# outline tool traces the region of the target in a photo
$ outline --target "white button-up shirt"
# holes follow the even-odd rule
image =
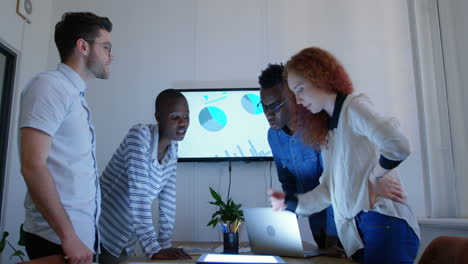
[[[57,70],[40,74],[31,81],[22,93],[20,110],[19,127],[30,127],[44,132],[51,136],[51,146],[46,163],[54,181],[61,202],[71,221],[77,235],[90,250],[94,251],[100,208],[100,193],[95,150],[95,132],[91,120],[90,112],[84,96],[86,85],[79,75],[71,68],[64,64],[59,64]],[[33,202],[28,191],[25,200],[26,217],[23,230],[37,235],[57,244],[61,244],[60,239],[40,213]]]
[[[322,155],[324,167],[324,171],[320,180],[320,185],[310,192],[297,195],[298,203],[295,213],[302,215],[308,215],[324,209],[332,204],[339,237],[348,256],[352,256],[357,250],[364,247],[353,218],[362,211],[372,210],[383,214],[405,220],[419,237],[419,227],[415,217],[407,203],[402,204],[380,196],[376,198],[374,208],[369,208],[369,197],[368,180],[376,177],[373,170],[377,166],[381,166],[387,169],[393,169],[410,154],[409,142],[400,130],[398,122],[392,118],[384,117],[375,112],[369,99],[364,94],[352,94],[347,96],[345,100],[335,104],[335,109],[331,122],[332,126],[328,136],[328,143],[322,149]],[[399,177],[395,169],[388,173],[397,179]]]

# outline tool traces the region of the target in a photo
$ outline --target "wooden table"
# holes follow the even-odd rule
[[[296,264],[344,264],[357,263],[347,259],[339,258],[335,258],[324,256],[316,256],[318,257],[304,258],[300,258],[282,257],[287,263]],[[191,254],[192,258],[191,260],[157,260],[159,261],[151,260],[147,260],[143,257],[135,257],[128,260],[121,264],[127,264],[133,262],[156,263],[196,263],[196,261],[201,254]],[[220,242],[173,242],[173,247],[195,247],[211,249],[213,250],[213,253],[215,253],[214,249],[218,247],[223,244]],[[241,242],[238,248],[247,247],[249,243]],[[244,254],[250,254],[249,252]]]

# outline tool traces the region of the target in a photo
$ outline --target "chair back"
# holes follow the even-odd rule
[[[419,264],[468,264],[468,237],[439,236],[432,241],[424,251],[418,263]]]

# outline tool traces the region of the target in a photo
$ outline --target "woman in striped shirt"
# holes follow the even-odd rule
[[[187,100],[178,90],[168,89],[158,95],[155,104],[155,116],[157,123],[148,125],[140,124],[133,126],[127,134],[105,169],[100,179],[102,194],[102,210],[99,227],[102,238],[102,253],[100,257],[100,263],[117,263],[134,254],[133,249],[137,240],[141,245],[143,250],[149,259],[188,259],[192,258],[180,248],[172,248],[171,243],[172,232],[175,220],[176,204],[176,173],[178,141],[182,141],[189,126],[189,112]],[[154,228],[151,203],[157,198],[159,202],[159,215],[158,232]]]

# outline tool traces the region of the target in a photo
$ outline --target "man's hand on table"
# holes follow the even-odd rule
[[[327,256],[337,258],[346,258],[346,254],[343,248],[340,244],[339,239],[337,236],[333,236],[327,235],[326,238],[326,247],[324,251],[324,254]]]
[[[176,260],[180,259],[185,260],[192,259],[192,257],[181,248],[166,248],[168,249],[163,249],[153,255],[151,259],[154,260]]]

